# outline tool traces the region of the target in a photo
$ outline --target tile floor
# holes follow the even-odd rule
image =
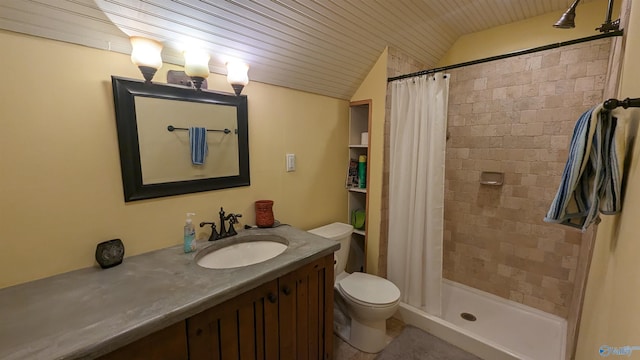
[[[378,354],[371,354],[362,352],[352,347],[334,334],[334,360],[373,360]],[[405,325],[402,321],[391,317],[387,322],[387,336],[389,337],[388,342],[389,342],[399,335],[403,329]]]

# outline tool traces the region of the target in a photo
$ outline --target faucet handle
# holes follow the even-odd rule
[[[242,214],[231,214],[229,215],[228,216],[229,222],[231,225],[236,224],[237,224],[240,222],[236,219],[242,217]]]
[[[216,224],[212,222],[201,222],[200,225],[200,227],[204,227],[204,225],[211,225],[211,234],[208,240],[209,241],[214,241],[220,239],[220,235],[217,231],[216,228]]]
[[[237,219],[238,218],[243,216],[240,214],[230,214],[226,217],[229,221],[229,226],[228,233],[227,231],[228,236],[232,236],[237,235],[237,233],[233,225],[239,223]]]

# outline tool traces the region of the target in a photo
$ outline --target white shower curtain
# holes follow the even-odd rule
[[[397,285],[401,292],[401,301],[437,316],[441,316],[441,295],[444,219],[444,173],[449,76],[441,73],[428,76],[423,76],[392,82],[391,87],[389,205],[388,262],[388,278]]]

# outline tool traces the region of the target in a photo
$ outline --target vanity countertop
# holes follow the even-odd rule
[[[218,241],[223,242],[254,234],[276,234],[289,240],[289,246],[284,253],[268,261],[240,268],[215,270],[200,267],[193,261],[196,253],[184,254],[181,245],[126,258],[121,265],[103,270],[96,266],[6,288],[0,290],[0,358],[5,360],[26,359],[93,359],[223,302],[262,284],[286,274],[309,262],[332,253],[340,247],[338,243],[289,226],[282,226],[272,229],[245,230],[235,237]]]

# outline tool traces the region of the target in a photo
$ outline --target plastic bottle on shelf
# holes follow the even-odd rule
[[[365,155],[361,155],[359,156],[358,167],[358,187],[361,188],[366,188],[366,174],[367,160],[367,156]]]

